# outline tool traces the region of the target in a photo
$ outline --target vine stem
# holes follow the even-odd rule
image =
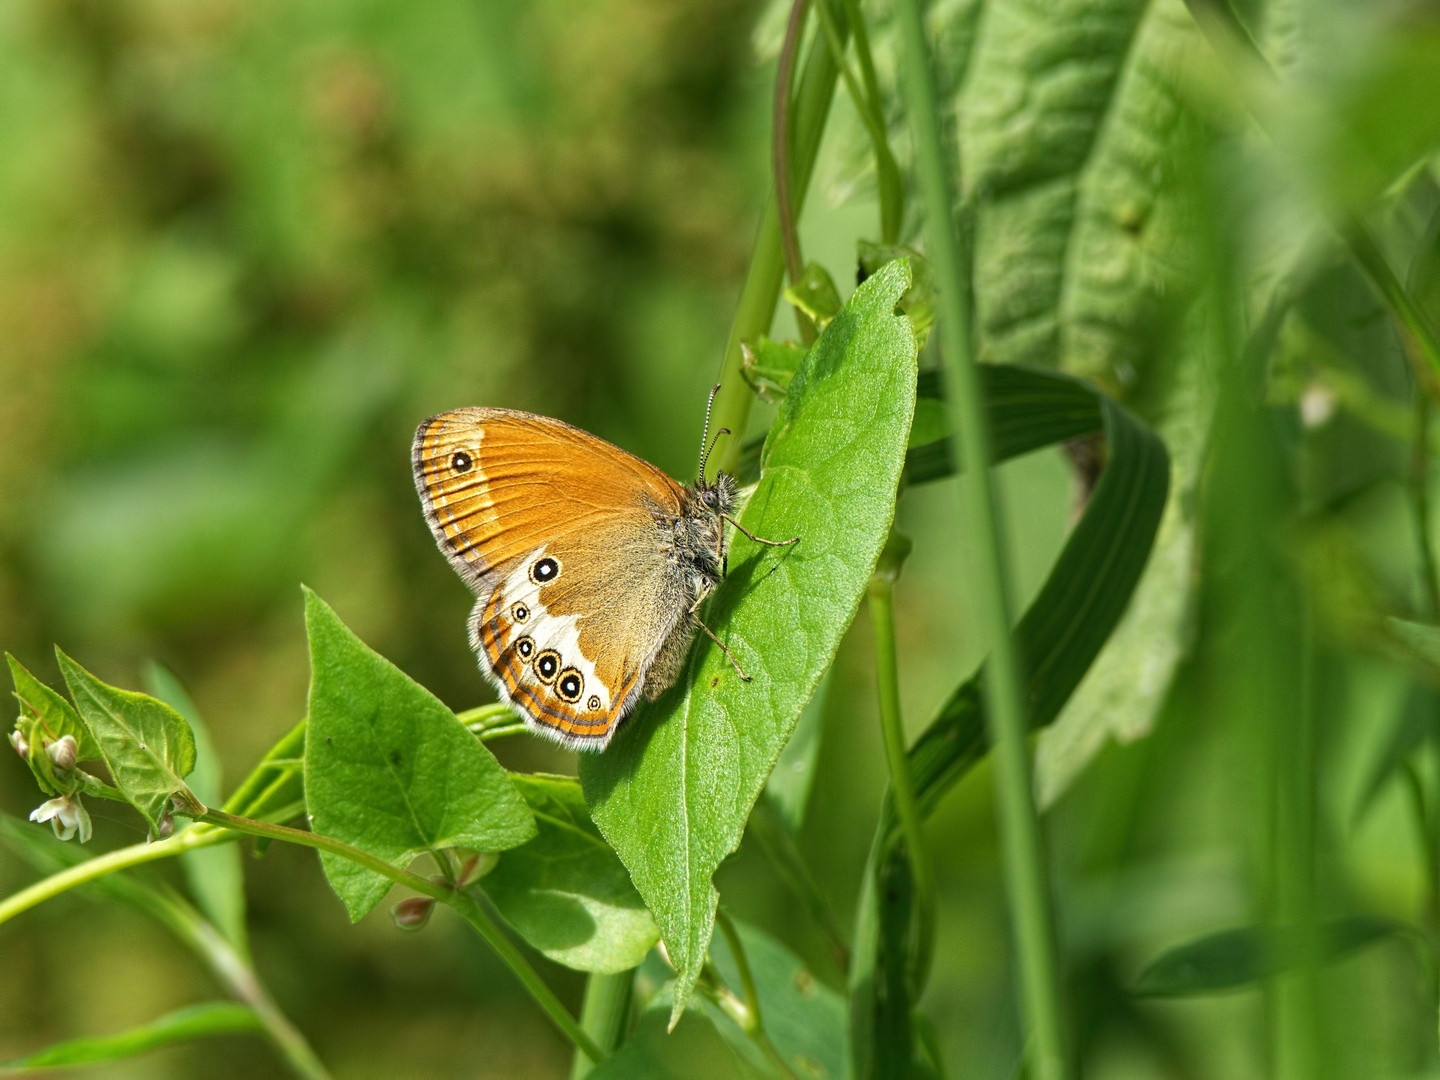
[[[908,540],[893,532],[867,589],[875,647],[882,733],[890,776],[891,792],[904,837],[915,895],[917,932],[911,970],[916,997],[925,984],[933,950],[935,915],[935,894],[930,864],[924,847],[920,813],[909,766],[898,682],[898,659],[893,606],[893,587],[901,565],[911,546]]]
[[[717,909],[716,922],[725,937],[738,972],[744,1001],[743,1010],[735,1010],[733,1001],[721,995],[720,1003],[781,1074],[791,1080],[799,1079],[770,1039],[765,1029],[758,993],[742,941],[733,922],[723,909]],[[722,985],[717,981],[717,990]]]
[[[588,976],[581,1014],[581,1026],[592,1036],[600,1050],[611,1053],[623,1038],[630,1010],[635,972],[634,968],[612,974],[593,972]],[[584,1080],[593,1069],[595,1064],[577,1047],[573,1059],[570,1080]]]
[[[325,835],[230,815],[222,811],[209,810],[197,820],[242,833],[300,844],[343,857],[411,889],[448,905],[477,930],[566,1037],[595,1063],[606,1057],[516,947],[483,908],[465,890],[454,890],[398,868],[367,852]]]
[[[917,0],[896,0],[895,9],[904,46],[903,85],[916,148],[916,163],[927,220],[927,249],[939,283],[940,332],[947,360],[952,430],[958,433],[965,474],[961,486],[973,534],[975,609],[989,644],[985,673],[987,711],[995,753],[996,788],[1007,889],[1018,953],[1032,1077],[1036,1080],[1064,1080],[1067,1070],[1061,1015],[1061,998],[1051,905],[1040,826],[1031,783],[1027,721],[1020,686],[1020,658],[1010,631],[1010,609],[1000,527],[990,472],[989,435],[979,378],[971,350],[967,303],[969,284],[952,218],[951,170],[947,167],[924,27]]]

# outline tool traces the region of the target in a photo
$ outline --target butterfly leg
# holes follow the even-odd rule
[[[742,526],[732,517],[728,514],[722,514],[721,517],[754,542],[770,546],[789,546],[800,541],[800,537],[793,538],[781,541],[769,540],[758,537],[751,533]]]
[[[696,623],[724,653],[736,671],[742,681],[748,682],[752,681],[752,677],[746,674],[728,648],[698,617],[694,616],[692,611],[692,617]]]

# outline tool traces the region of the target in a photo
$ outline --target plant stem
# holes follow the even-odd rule
[[[198,820],[243,833],[300,844],[343,857],[411,889],[449,905],[480,933],[566,1037],[594,1061],[603,1060],[603,1054],[525,958],[488,915],[466,892],[451,889],[394,866],[367,852],[325,835],[235,816],[212,809]]]
[[[0,902],[0,925],[32,908],[69,890],[122,870],[177,855],[187,851],[233,841],[237,838],[234,834],[221,830],[192,826],[164,840],[128,846],[90,859],[45,878]]]
[[[898,534],[893,534],[867,589],[874,637],[882,732],[890,778],[891,793],[905,842],[915,896],[916,928],[915,944],[910,966],[915,998],[926,983],[933,949],[935,909],[933,878],[923,841],[921,819],[909,767],[898,683],[898,659],[893,610],[893,588],[900,564],[908,550],[908,540],[903,550],[892,556]]]
[[[770,1039],[765,1030],[759,997],[743,944],[734,923],[723,909],[717,909],[716,922],[725,937],[738,972],[744,1001],[744,1012],[737,1016],[731,1013],[745,1032],[779,1071],[791,1080],[798,1080],[794,1072]]]
[[[265,754],[261,761],[224,804],[225,810],[234,813],[245,813],[251,809],[258,797],[271,785],[274,777],[269,774],[275,769],[288,767],[281,764],[282,760],[303,757],[308,720],[302,719]]]
[[[330,1075],[304,1037],[279,1008],[251,966],[218,930],[177,897],[167,897],[158,893],[141,901],[204,961],[232,996],[249,1007],[259,1020],[270,1040],[298,1076],[311,1080],[330,1080]]]
[[[790,130],[795,61],[798,54],[810,0],[794,0],[792,5],[778,62],[772,121],[774,187],[786,271],[792,283],[799,282],[803,272],[797,225],[798,210],[794,205],[790,195],[791,173],[790,159],[791,145]]]
[[[784,268],[778,203],[773,192],[762,216],[749,269],[727,343],[717,380],[721,387],[713,403],[712,430],[727,428],[734,433],[711,458],[714,469],[733,473],[740,460],[754,394],[741,375],[742,344],[770,331],[782,287]],[[789,181],[792,213],[798,217],[807,191],[833,96],[838,73],[825,41],[815,41],[810,49],[794,100],[794,132],[790,147]]]
[[[855,0],[847,0],[846,13],[854,34],[869,92],[863,91],[845,60],[845,43],[834,12],[824,2],[816,6],[823,32],[835,64],[841,75],[854,105],[870,136],[875,161],[880,208],[882,239],[887,245],[897,242],[903,217],[904,189],[898,166],[889,145],[876,77],[861,14]]]
[[[580,1020],[581,1026],[594,1040],[599,1049],[607,1054],[613,1051],[622,1039],[629,1014],[635,973],[634,968],[614,974],[592,973],[588,977]],[[577,1049],[572,1063],[571,1080],[583,1080],[593,1069],[595,1063]]]
[[[998,808],[1011,915],[1017,943],[1033,1080],[1062,1080],[1067,1074],[1056,950],[1043,845],[1031,781],[1026,717],[1020,689],[1020,660],[1010,630],[1010,610],[1000,528],[989,468],[989,436],[981,386],[971,351],[967,304],[970,289],[952,219],[951,169],[946,162],[923,23],[917,0],[897,0],[895,7],[904,46],[904,88],[915,141],[918,172],[927,220],[927,249],[939,283],[940,327],[948,371],[952,430],[958,433],[965,476],[961,484],[974,539],[976,612],[989,644],[985,686],[995,761]]]

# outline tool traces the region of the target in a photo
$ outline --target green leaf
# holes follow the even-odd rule
[[[837,289],[827,270],[817,262],[810,262],[805,266],[800,280],[785,289],[784,298],[807,315],[818,329],[824,329],[841,309],[841,303]]]
[[[534,839],[503,854],[481,884],[503,916],[531,945],[556,962],[578,970],[613,974],[638,966],[659,939],[659,931],[620,861],[591,820],[579,782],[571,777],[512,774],[512,779],[534,814],[539,833]]]
[[[20,1071],[101,1063],[127,1059],[152,1050],[201,1037],[263,1030],[259,1020],[248,1007],[230,1002],[208,1002],[178,1009],[150,1022],[113,1035],[72,1039],[0,1064],[0,1069]]]
[[[57,647],[56,652],[60,667],[78,711],[94,735],[117,788],[148,821],[153,832],[161,831],[161,819],[167,814],[172,797],[178,796],[195,806],[201,805],[183,781],[195,767],[196,753],[194,735],[184,718],[168,705],[145,694],[121,690],[101,682]]]
[[[1425,664],[1440,671],[1440,628],[1416,622],[1392,617],[1386,620],[1386,629],[1411,655]]]
[[[635,1030],[616,1051],[587,1074],[587,1080],[768,1080],[769,1073],[753,1068],[727,1044],[707,1017],[694,1011],[684,1014],[673,1032],[667,1032],[667,1018],[663,1009],[653,1008],[643,1015]]]
[[[1357,800],[1355,814],[1357,819],[1364,815],[1389,779],[1399,771],[1411,757],[1426,741],[1440,738],[1440,695],[1434,687],[1416,682],[1411,687],[1403,707],[1397,716],[1389,739],[1383,752],[1375,762]]]
[[[303,758],[308,723],[302,719],[266,753],[261,761],[225,804],[225,812],[248,817],[263,817],[272,812],[304,801]]]
[[[534,819],[505,770],[442,702],[358,639],[322,599],[306,588],[304,595],[312,672],[304,766],[304,784],[312,828],[403,868],[422,852],[454,846],[493,852],[514,848],[537,836]],[[356,922],[374,908],[390,889],[390,879],[337,856],[320,854],[326,877]]]
[[[241,853],[237,845],[224,845],[187,851],[181,854],[180,861],[192,894],[200,909],[231,943],[243,953],[248,952],[245,897]],[[151,661],[145,668],[143,680],[149,693],[176,709],[190,725],[196,744],[196,767],[190,778],[190,787],[206,805],[215,806],[222,802],[222,766],[207,729],[191,697],[173,674],[161,664]]]
[[[1175,75],[1191,54],[1208,63],[1211,52],[1181,0],[1061,0],[1042,9],[1026,0],[990,0],[981,19],[964,90],[957,100],[958,136],[966,197],[975,202],[973,282],[977,336],[981,360],[1057,367],[1117,387],[1131,386],[1155,358],[1155,335],[1185,282],[1173,254],[1187,242],[1187,211],[1176,168],[1194,125]]]
[[[762,335],[757,341],[742,343],[741,375],[763,400],[770,401],[773,395],[784,395],[808,349],[795,341],[776,342]]]
[[[914,404],[915,340],[908,319],[894,315],[895,303],[909,285],[908,267],[896,261],[861,286],[813,346],[792,385],[764,447],[765,472],[743,513],[743,525],[758,537],[802,537],[798,545],[764,549],[739,536],[730,553],[730,576],[702,615],[754,681],[741,682],[722,653],[702,638],[690,657],[687,677],[660,702],[636,716],[604,755],[580,759],[580,774],[595,822],[623,860],[657,922],[679,976],[674,1008],[681,1011],[707,954],[717,898],[710,876],[740,841],[749,812],[853,617],[888,532]]]
[[[874,243],[863,239],[857,242],[857,253],[860,270],[865,277],[871,276],[892,260],[905,258],[910,261],[913,281],[897,305],[899,310],[909,316],[917,336],[918,348],[923,351],[931,328],[935,320],[933,271],[924,256],[905,246]]]
[[[1046,438],[1071,438],[1085,433],[1086,400],[1093,430],[1103,424],[1109,458],[1085,510],[1038,594],[1016,627],[1017,647],[1026,661],[1025,697],[1030,725],[1039,729],[1053,722],[1121,618],[1145,567],[1167,499],[1170,467],[1165,447],[1151,431],[1106,396],[1067,376],[1003,367],[985,374],[1007,376],[986,388],[991,416],[1007,417],[996,449],[1034,448]],[[913,1057],[910,1012],[915,988],[907,985],[911,943],[909,876],[893,808],[887,797],[882,822],[868,860],[861,895],[850,977],[852,1053],[858,1080],[901,1067]],[[907,754],[921,812],[931,813],[942,796],[988,752],[988,740],[980,671],[957,687]]]
[[[14,726],[30,747],[26,760],[38,784],[46,794],[54,796],[71,789],[72,785],[63,784],[55,775],[53,765],[45,753],[44,744],[70,735],[74,738],[78,749],[77,761],[99,760],[102,755],[96,740],[71,704],[61,695],[35,678],[14,656],[6,653],[21,713]]]
[[[1292,969],[1303,963],[1306,955],[1305,942],[1296,930],[1261,927],[1246,927],[1210,935],[1167,951],[1144,969],[1133,992],[1140,996],[1171,997],[1200,995],[1250,985]],[[1415,934],[1414,930],[1392,920],[1368,916],[1353,916],[1331,922],[1318,928],[1314,957],[1320,962],[1329,962],[1386,937]]]
[[[772,1042],[798,1076],[822,1080],[842,1080],[845,1076],[846,1002],[838,992],[818,981],[789,949],[765,933],[737,920],[736,925],[756,987],[765,1029]],[[727,940],[720,934],[711,945],[711,957],[717,971],[735,995],[743,1000],[742,982]],[[720,1010],[707,1002],[705,1011],[722,1035],[747,1054],[754,1051],[754,1044],[735,1023]]]

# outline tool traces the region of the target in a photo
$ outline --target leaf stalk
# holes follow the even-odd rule
[[[985,673],[987,712],[995,750],[997,795],[1008,894],[1018,953],[1032,1076],[1037,1080],[1064,1080],[1067,1074],[1056,947],[1041,830],[1031,784],[1027,718],[1021,694],[1021,661],[1010,630],[1010,608],[1001,533],[991,475],[988,421],[971,346],[967,303],[969,283],[952,217],[951,170],[942,148],[941,126],[923,22],[917,0],[897,0],[895,7],[904,47],[903,87],[915,141],[917,169],[927,221],[927,247],[939,284],[939,323],[947,366],[952,428],[957,434],[967,475],[961,485],[972,530],[977,617],[990,644]]]

